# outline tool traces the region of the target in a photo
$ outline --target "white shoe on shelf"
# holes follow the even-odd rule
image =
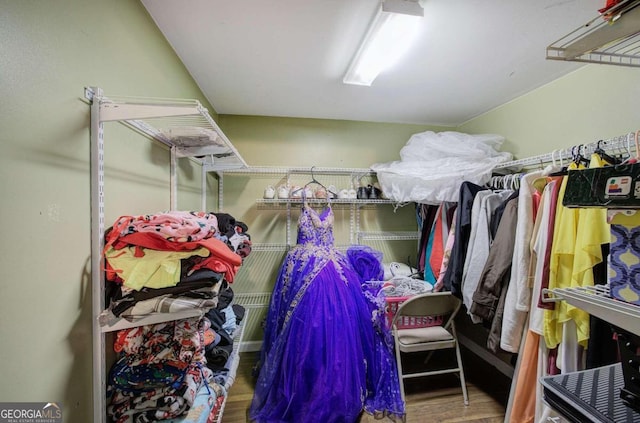
[[[288,199],[289,197],[290,190],[288,186],[286,185],[280,185],[277,192],[279,200],[280,199]]]
[[[271,185],[269,185],[265,188],[263,198],[266,199],[273,199],[275,196],[275,190],[273,186]]]
[[[343,189],[338,192],[338,199],[349,199],[349,190],[345,189]]]

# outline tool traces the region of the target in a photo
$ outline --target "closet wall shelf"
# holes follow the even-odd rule
[[[494,169],[503,169],[520,171],[523,168],[542,167],[547,164],[555,161],[567,163],[574,157],[574,147],[566,147],[568,148],[558,149],[553,152],[511,161],[501,163],[495,166]],[[635,133],[631,132],[623,135],[582,145],[581,152],[583,156],[592,154],[598,146],[607,151],[615,154],[619,153],[630,155],[636,152],[634,140]]]
[[[285,244],[278,244],[260,243],[256,243],[251,245],[252,251],[287,251],[290,247]]]
[[[116,317],[111,312],[105,311],[101,314],[99,318],[102,333],[111,332],[146,325],[152,325],[165,322],[189,318],[196,317],[200,317],[204,316],[204,310],[186,310],[184,311],[180,311],[168,313],[154,313],[130,319]]]
[[[329,201],[332,205],[350,205],[354,204],[357,205],[380,204],[394,204],[393,200],[383,199],[333,199]],[[257,199],[255,203],[261,204],[280,205],[285,206],[288,204],[302,204],[304,200],[295,198],[293,199]],[[305,199],[306,203],[311,204],[326,204],[328,199],[318,199],[314,198],[312,199]]]
[[[589,63],[607,64],[631,67],[640,67],[640,6],[640,0],[626,0],[612,7],[605,12],[548,46],[546,58],[550,60],[571,61]]]
[[[159,142],[168,147],[170,152],[170,210],[177,210],[177,163],[179,158],[188,158],[202,165],[202,197],[204,206],[206,195],[206,172],[248,167],[244,160],[210,116],[207,110],[196,100],[125,97],[106,97],[100,87],[89,87],[84,89],[84,96],[91,105],[90,147],[91,165],[91,263],[93,358],[93,422],[109,422],[106,413],[106,338],[105,333],[138,326],[158,323],[203,315],[205,311],[199,310],[154,314],[130,320],[105,316],[105,280],[103,255],[105,224],[105,141],[104,124],[108,122],[119,122],[148,138]]]
[[[402,232],[361,232],[357,234],[357,237],[359,242],[367,240],[368,241],[395,241],[418,240],[420,237],[420,233],[411,231],[406,231]]]
[[[590,287],[574,287],[555,289],[551,290],[547,289],[543,289],[543,301],[548,302],[565,301],[570,304],[581,309],[590,314],[637,335],[640,335],[640,306],[634,305],[611,297],[609,285],[597,285]]]
[[[261,307],[266,304],[269,304],[271,298],[272,292],[258,292],[240,293],[240,292],[235,294],[236,302],[246,308],[257,308]],[[245,321],[248,319],[244,319]]]
[[[375,175],[375,172],[367,168],[346,168],[312,167],[267,167],[249,167],[225,170],[224,173],[247,174],[311,174],[312,169],[314,174],[326,174],[359,175],[357,176]]]
[[[200,163],[205,171],[217,171],[249,167],[239,153],[199,101],[195,100],[124,97],[105,97],[93,88],[85,88],[85,97],[90,101],[98,101],[100,106],[100,122],[118,121],[175,150],[176,158],[188,157]]]
[[[289,250],[293,245],[281,244],[252,244],[252,251],[260,251],[267,252],[272,251],[281,252]],[[335,248],[341,250],[345,251],[351,246],[347,244],[342,245],[336,245]]]

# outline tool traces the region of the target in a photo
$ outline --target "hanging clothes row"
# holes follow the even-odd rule
[[[542,301],[542,289],[595,285],[607,283],[607,258],[611,236],[611,229],[604,209],[573,209],[564,207],[562,202],[567,182],[567,173],[588,167],[600,167],[631,159],[629,154],[619,154],[621,142],[613,143],[601,141],[591,146],[577,146],[573,148],[570,163],[565,167],[564,159],[557,163],[553,153],[550,165],[531,172],[494,177],[486,187],[467,182],[461,185],[458,203],[435,206],[420,205],[418,215],[422,234],[419,253],[419,270],[423,272],[427,281],[435,277],[435,290],[448,290],[462,299],[471,320],[490,329],[486,347],[493,352],[523,353],[521,359],[527,362],[513,380],[519,380],[509,421],[513,422],[538,420],[544,413],[538,379],[542,376],[581,370],[613,363],[617,360],[617,347],[609,325],[564,302],[548,303]],[[436,235],[443,225],[436,224],[444,209],[454,210],[447,236]],[[631,152],[631,145],[622,150]]]
[[[566,191],[568,178],[563,171],[555,177],[549,177],[542,191],[541,199],[530,242],[532,256],[530,261],[532,298],[528,319],[528,329],[523,347],[519,374],[513,379],[517,381],[510,421],[542,421],[551,411],[542,405],[542,389],[538,381],[540,377],[598,367],[619,361],[613,331],[610,325],[565,302],[547,303],[542,301],[542,289],[546,287],[550,289],[589,286],[607,283],[607,261],[611,239],[611,229],[607,219],[606,210],[602,208],[568,208],[563,206],[563,199]],[[591,168],[615,164],[622,160],[629,160],[629,156],[618,158],[602,149],[600,142],[587,161],[580,153],[580,148],[575,149],[576,155],[568,166],[568,172],[577,172],[587,164]]]
[[[619,136],[604,140],[599,140],[591,143],[576,145],[566,148],[562,148],[554,150],[552,152],[511,161],[501,163],[494,166],[494,172],[498,171],[519,171],[524,168],[530,169],[536,167],[541,169],[547,164],[558,164],[563,165],[563,162],[570,162],[578,149],[583,156],[588,157],[599,148],[614,156],[619,156],[623,158],[627,158],[631,157],[640,150],[638,143],[638,131]]]

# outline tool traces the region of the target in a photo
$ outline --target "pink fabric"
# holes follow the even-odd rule
[[[121,216],[116,222],[110,238],[122,236],[137,232],[148,232],[158,234],[168,240],[176,242],[186,242],[202,240],[214,236],[218,230],[218,222],[217,218],[214,214],[202,212],[178,211],[171,211],[152,215],[128,216]]]
[[[434,291],[440,291],[443,289],[444,281],[444,277],[446,273],[454,242],[455,238],[455,226],[457,211],[457,207],[453,215],[448,237],[443,253],[443,257],[441,266],[439,276],[436,283],[434,287]]]

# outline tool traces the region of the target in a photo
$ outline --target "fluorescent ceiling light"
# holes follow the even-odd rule
[[[351,63],[343,80],[344,84],[350,84],[370,86],[380,72],[394,64],[408,50],[418,31],[424,12],[417,0],[383,0],[377,13],[371,24],[365,37]]]

